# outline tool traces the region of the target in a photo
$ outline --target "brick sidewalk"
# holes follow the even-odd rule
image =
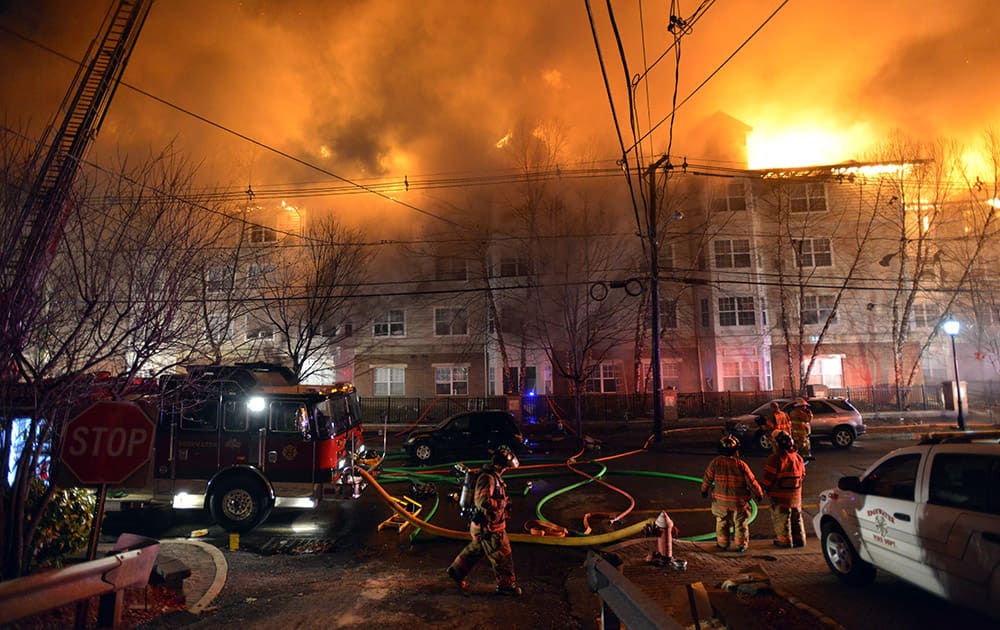
[[[765,618],[768,614],[780,616],[785,627],[809,627],[819,624],[837,628],[837,623],[800,600],[797,591],[815,581],[815,576],[827,574],[828,570],[816,540],[810,538],[806,548],[776,549],[770,540],[751,540],[747,553],[722,552],[716,549],[714,542],[697,543],[685,541],[674,541],[674,557],[687,561],[687,570],[679,573],[645,563],[646,554],[655,548],[655,539],[649,538],[628,540],[604,550],[622,558],[624,575],[649,595],[675,619],[690,626],[689,608],[684,597],[678,598],[678,592],[685,592],[688,584],[701,582],[708,592],[713,606],[728,627],[740,630],[768,627],[774,620]],[[770,579],[773,592],[754,595],[738,594],[722,590],[720,584],[756,566],[761,567]]]

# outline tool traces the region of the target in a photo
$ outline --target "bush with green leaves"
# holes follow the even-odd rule
[[[60,566],[65,557],[86,548],[88,544],[96,506],[96,497],[94,491],[84,488],[67,488],[57,490],[41,517],[32,539],[32,550],[31,569],[49,566]],[[27,514],[33,513],[47,488],[47,484],[39,478],[31,481],[26,509]]]

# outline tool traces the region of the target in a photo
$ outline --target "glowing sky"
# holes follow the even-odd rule
[[[125,81],[209,120],[353,180],[490,173],[509,166],[498,153],[498,140],[523,123],[549,122],[564,130],[567,155],[614,161],[621,152],[584,1],[328,0],[157,0],[124,77]],[[814,163],[861,159],[869,141],[896,129],[928,138],[945,134],[973,140],[1000,117],[996,70],[1000,65],[1000,21],[994,0],[953,0],[945,4],[905,0],[790,0],[718,73],[698,88],[781,4],[781,0],[724,0],[712,3],[682,40],[677,101],[691,97],[677,112],[673,154],[707,159],[698,124],[707,116],[722,111],[752,127],[755,156],[767,149],[778,166],[804,159]],[[117,93],[94,153],[155,150],[172,141],[220,185],[322,181],[324,176],[123,87]],[[613,2],[630,76],[652,65],[636,95],[638,136],[666,118],[670,110],[675,70],[673,50],[653,65],[673,41],[665,27],[668,2]],[[0,110],[8,128],[30,119],[37,129],[55,110],[73,75],[71,64],[0,29],[0,47],[5,69],[0,75]],[[0,0],[0,26],[79,60],[95,35],[108,3],[91,0]],[[605,2],[590,2],[624,144],[633,144],[627,113],[626,80]],[[643,146],[647,151],[665,152],[668,128],[664,123]],[[677,2],[682,16],[691,16],[701,2]]]

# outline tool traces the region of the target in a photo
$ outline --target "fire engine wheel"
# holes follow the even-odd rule
[[[224,480],[211,494],[210,510],[214,520],[226,531],[239,533],[249,531],[261,523],[269,515],[271,505],[264,487],[258,480],[238,477]]]
[[[420,463],[428,463],[433,459],[435,452],[431,444],[425,441],[421,441],[414,446],[413,451],[414,459]]]

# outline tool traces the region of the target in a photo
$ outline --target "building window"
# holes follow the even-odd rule
[[[842,357],[837,355],[829,355],[825,356],[817,356],[813,364],[812,370],[809,375],[807,384],[822,384],[834,388],[839,388],[843,387],[843,364]],[[808,368],[808,360],[803,362],[803,369]]]
[[[750,297],[721,297],[718,299],[719,317],[719,326],[747,326],[755,324],[754,298]]]
[[[827,238],[811,239],[793,240],[793,247],[796,254],[796,259],[797,265],[801,268],[816,267],[828,267],[832,266],[831,240]]]
[[[730,181],[714,189],[714,195],[711,201],[711,210],[714,212],[726,212],[745,211],[747,207],[745,189],[745,184],[741,181]]]
[[[593,372],[585,383],[585,391],[588,393],[616,393],[621,390],[622,376],[622,369],[620,363],[610,362],[602,363],[594,368]]]
[[[469,370],[468,366],[435,366],[435,391],[436,395],[469,395],[468,384]]]
[[[215,293],[231,291],[234,287],[232,268],[228,266],[219,265],[207,268],[205,275],[206,289],[208,293]]]
[[[435,278],[439,281],[463,281],[467,280],[467,271],[465,261],[457,258],[438,258],[435,262]]]
[[[350,337],[353,333],[353,324],[348,322],[341,323],[339,324],[333,321],[327,321],[322,324],[320,330],[321,336],[329,338],[344,337]]]
[[[209,314],[208,321],[209,333],[212,339],[216,343],[220,343],[229,340],[231,335],[231,323],[230,319],[227,315],[219,314]]]
[[[700,300],[700,316],[701,326],[705,328],[709,327],[711,322],[710,305],[710,301],[707,297]]]
[[[677,329],[677,305],[676,300],[671,299],[661,301],[660,314],[660,323],[661,331],[664,329]]]
[[[434,312],[435,324],[435,336],[459,336],[468,334],[468,319],[466,310],[463,308],[435,308]]]
[[[499,259],[498,270],[500,277],[514,277],[528,275],[530,272],[530,266],[527,260],[522,257],[508,256],[504,256]]]
[[[828,321],[837,322],[836,312],[834,310],[835,297],[831,295],[807,295],[802,297],[801,316],[803,324],[815,324],[824,323]]]
[[[518,367],[509,367],[509,379],[506,374],[503,375],[504,393],[508,393],[513,394],[522,393],[520,389],[520,371]],[[525,366],[524,371],[524,392],[533,392],[537,393],[537,369],[533,366]],[[501,367],[501,373],[505,372]]]
[[[825,186],[823,183],[804,183],[791,186],[789,194],[789,210],[794,213],[805,212],[821,212],[827,210]]]
[[[254,288],[258,288],[264,285],[266,275],[274,270],[271,266],[262,264],[250,264],[247,269],[247,287]]]
[[[736,360],[730,361],[723,361],[723,385],[724,391],[759,391],[759,380],[758,365],[757,361],[747,360],[744,361]]]
[[[246,340],[269,340],[273,338],[275,330],[273,323],[259,316],[253,315],[247,315],[246,322],[246,329],[245,336]]]
[[[661,269],[668,271],[672,271],[675,266],[675,256],[673,243],[662,243],[658,251],[659,263]]]
[[[737,239],[733,240],[717,240],[713,243],[715,259],[715,266],[720,269],[731,268],[747,268],[751,266],[750,253],[750,242],[746,239]]]
[[[940,317],[939,311],[935,305],[923,303],[917,303],[913,305],[913,326],[926,328],[936,326]]]
[[[661,362],[661,390],[670,388],[679,390],[681,367],[681,361],[678,359],[663,359]],[[642,369],[645,375],[645,391],[652,392],[652,361],[642,360]]]
[[[396,336],[405,336],[405,315],[403,310],[388,310],[380,316],[375,319],[373,327],[373,336],[377,337]]]
[[[272,228],[266,226],[255,224],[249,226],[249,238],[251,243],[269,243],[277,241],[277,232]]]
[[[405,367],[376,367],[374,370],[374,392],[376,396],[401,396],[405,395]]]

